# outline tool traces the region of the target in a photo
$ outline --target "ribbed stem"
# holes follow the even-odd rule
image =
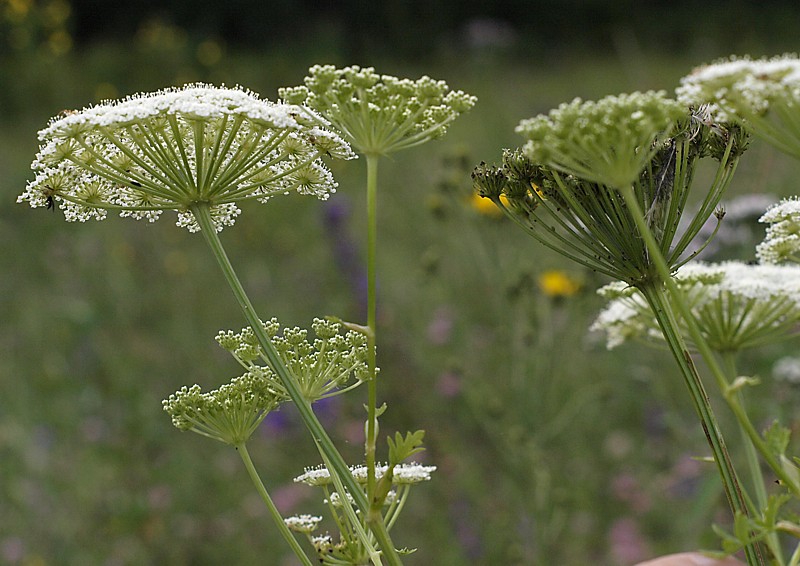
[[[377,269],[376,265],[377,249],[377,195],[379,154],[367,154],[367,262],[368,294],[367,298],[368,356],[368,364],[370,376],[368,383],[367,422],[365,444],[365,461],[367,469],[367,494],[370,505],[366,518],[367,523],[380,542],[382,542],[377,533],[382,532],[388,540],[388,533],[382,512],[383,501],[376,501],[376,449],[378,429],[377,396],[377,365],[376,356],[377,314]],[[386,556],[390,564],[401,564],[399,557],[395,552],[393,556]]]
[[[705,389],[681,334],[666,292],[668,290],[674,302],[681,304],[686,308],[678,309],[683,317],[692,316],[685,305],[682,296],[672,280],[670,270],[665,261],[658,244],[650,231],[631,187],[620,188],[641,236],[645,241],[651,260],[656,268],[656,277],[637,286],[653,311],[664,336],[683,376],[710,447],[721,478],[726,496],[734,515],[738,513],[748,516],[748,509],[732,462]],[[763,558],[756,544],[745,546],[745,552],[749,566],[764,565]]]
[[[376,502],[372,500],[375,493],[376,483],[375,467],[376,463],[377,421],[376,408],[377,404],[376,361],[377,286],[376,263],[377,235],[377,177],[379,156],[372,154],[366,155],[367,167],[367,294],[368,360],[369,373],[366,432],[365,445],[365,458],[367,470],[367,492],[371,507],[370,512]]]

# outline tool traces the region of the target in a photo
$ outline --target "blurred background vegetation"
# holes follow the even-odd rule
[[[629,564],[667,551],[716,546],[709,522],[727,520],[715,471],[692,458],[705,453],[704,441],[682,386],[665,353],[628,347],[610,352],[587,328],[602,305],[593,292],[605,280],[564,261],[470,198],[469,170],[520,142],[512,130],[518,122],[576,96],[591,98],[630,90],[671,89],[694,65],[734,53],[761,56],[797,49],[800,8],[795,1],[648,2],[595,0],[467,2],[132,1],[0,0],[0,261],[0,564],[293,564],[234,453],[228,447],[173,429],[160,401],[183,384],[218,385],[238,373],[237,365],[212,340],[219,328],[241,328],[240,315],[201,239],[165,221],[150,225],[116,219],[84,225],[65,224],[59,214],[15,205],[37,148],[36,132],[57,112],[128,94],[196,81],[243,85],[273,100],[278,87],[299,84],[311,63],[374,65],[378,71],[415,78],[425,73],[478,96],[479,104],[440,142],[398,155],[381,169],[379,263],[381,396],[389,405],[382,432],[427,429],[426,462],[440,466],[432,482],[418,488],[394,536],[397,544],[420,548],[408,564]],[[308,326],[312,317],[331,314],[355,321],[363,319],[363,162],[335,165],[341,191],[325,205],[291,196],[249,209],[223,238],[262,317],[278,316],[284,324]],[[729,199],[731,235],[706,258],[753,259],[753,245],[764,231],[752,221],[767,203],[796,192],[800,166],[757,143],[744,159]],[[279,506],[286,514],[322,511],[315,492],[291,481],[318,459],[289,407],[267,419],[250,450]],[[792,353],[791,343],[753,353],[741,367],[765,378],[752,403],[759,419],[779,415],[796,429],[798,390],[770,378],[773,360]],[[319,408],[349,460],[362,458],[362,400],[357,393]]]

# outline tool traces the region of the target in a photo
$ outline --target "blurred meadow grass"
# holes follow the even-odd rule
[[[516,123],[577,96],[589,99],[628,90],[673,89],[679,78],[703,60],[625,54],[614,58],[574,57],[556,61],[507,61],[491,57],[444,57],[421,65],[375,60],[377,71],[412,77],[427,73],[479,97],[478,105],[439,142],[392,157],[381,170],[379,201],[379,394],[390,406],[382,422],[382,435],[412,428],[427,429],[425,461],[440,466],[432,482],[418,488],[394,536],[398,544],[419,548],[408,564],[629,564],[667,551],[716,546],[710,520],[727,521],[715,471],[692,458],[707,451],[683,386],[665,353],[630,347],[611,352],[586,330],[603,303],[593,292],[605,279],[566,263],[508,223],[472,207],[469,172],[480,160],[499,160],[501,148],[517,146]],[[36,131],[62,109],[81,107],[97,100],[196,80],[243,85],[273,100],[278,86],[298,84],[319,51],[291,55],[208,52],[203,60],[168,28],[151,30],[133,45],[107,43],[57,57],[30,52],[3,59],[0,123],[0,250],[2,265],[0,314],[0,564],[292,564],[292,560],[230,448],[173,429],[160,401],[185,383],[214,387],[238,373],[238,367],[212,339],[219,328],[241,329],[240,315],[201,239],[163,221],[150,226],[114,218],[102,223],[65,224],[59,213],[15,205],[37,148]],[[363,162],[334,165],[340,192],[325,204],[288,196],[249,211],[223,239],[262,318],[276,316],[287,325],[309,326],[312,317],[328,314],[362,320]],[[318,512],[316,493],[290,480],[319,459],[290,408],[268,417],[250,449],[283,513]],[[756,143],[744,159],[730,195],[797,193],[798,165]],[[753,399],[760,416],[782,413],[795,429],[800,421],[790,410],[798,393],[769,380],[771,360],[794,349],[791,343],[752,354],[742,367],[767,379]],[[319,408],[346,457],[355,463],[362,457],[363,410],[357,393]],[[546,293],[538,283],[548,270],[560,270],[580,286],[560,297]]]

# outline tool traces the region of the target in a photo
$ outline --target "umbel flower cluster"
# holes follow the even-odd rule
[[[490,199],[537,240],[589,268],[632,285],[645,284],[656,277],[653,262],[631,208],[632,202],[639,208],[668,265],[673,269],[685,261],[684,252],[715,209],[733,174],[738,158],[747,146],[747,137],[737,125],[712,123],[705,109],[691,110],[656,91],[607,97],[598,102],[573,101],[554,110],[550,114],[523,121],[517,130],[529,139],[522,149],[504,151],[502,166],[479,165],[473,172],[474,187],[480,195]],[[718,162],[717,174],[691,221],[679,232],[698,161],[709,156]]]
[[[437,470],[436,466],[427,466],[415,463],[403,463],[394,465],[392,479],[394,485],[418,483],[431,480],[431,473]],[[323,466],[307,468],[304,473],[293,480],[297,483],[303,483],[310,486],[324,486],[333,484],[329,470]],[[366,485],[367,479],[367,468],[362,465],[349,467],[354,478],[362,485]],[[381,476],[387,472],[389,467],[387,464],[376,464],[376,475]]]
[[[295,478],[294,482],[322,488],[324,495],[324,501],[341,533],[337,541],[330,534],[318,535],[312,534],[318,527],[323,518],[309,515],[299,515],[285,519],[288,528],[296,532],[304,534],[315,549],[322,564],[360,564],[368,562],[364,546],[351,533],[353,524],[348,524],[348,509],[353,507],[353,502],[349,493],[345,492],[344,496],[335,490],[335,482],[328,469],[323,466],[307,468],[303,474]],[[412,486],[430,480],[437,466],[427,466],[413,462],[396,464],[390,468],[389,464],[377,464],[375,473],[380,477],[391,473],[391,489],[387,494],[383,502],[387,528],[391,528],[405,504]],[[350,466],[350,472],[361,487],[366,489],[368,472],[365,465]],[[404,550],[399,552],[406,554],[413,551]],[[360,515],[356,509],[355,514]]]
[[[181,430],[189,430],[237,446],[246,442],[266,415],[288,399],[284,386],[269,366],[251,328],[247,327],[236,333],[230,330],[219,332],[216,339],[245,368],[246,373],[215,390],[203,394],[199,385],[184,387],[162,402],[164,409],[172,418],[173,424]],[[317,337],[309,342],[307,330],[296,327],[281,329],[279,322],[274,318],[262,323],[283,361],[299,382],[304,399],[309,403],[345,392],[357,386],[368,377],[366,337],[354,330],[341,335],[341,324],[315,318],[312,327]]]
[[[795,196],[784,200],[768,209],[758,221],[768,224],[765,238],[756,248],[757,257],[761,263],[770,264],[776,264],[786,262],[800,263],[800,197]]]
[[[262,322],[263,327],[289,371],[297,378],[304,398],[311,402],[346,392],[370,378],[367,362],[368,352],[367,337],[362,333],[350,329],[342,335],[342,324],[317,318],[313,320],[312,327],[315,337],[311,342],[308,337],[308,330],[297,327],[281,329],[278,319],[274,318]],[[262,367],[257,365],[260,360],[268,370],[269,362],[250,327],[246,327],[236,334],[231,330],[218,332],[216,341],[235,358],[248,371]]]
[[[281,392],[280,383],[271,371],[265,368],[250,371],[215,390],[203,393],[198,384],[188,387],[183,387],[163,402],[163,408],[171,416],[173,425],[184,432],[189,430],[234,446],[240,446],[247,441],[269,412],[273,411],[286,398]]]
[[[628,185],[657,153],[663,141],[676,126],[677,121],[686,118],[686,107],[674,100],[668,99],[664,91],[643,93],[637,92],[606,97],[598,101],[584,101],[578,98],[569,103],[564,103],[547,114],[521,121],[516,131],[528,140],[522,151],[535,163],[550,165],[559,170],[596,183],[618,188]]]
[[[680,87],[676,91],[678,100],[690,105],[709,104],[715,121],[740,121],[756,136],[761,137],[782,151],[800,158],[800,76],[800,58],[795,54],[785,54],[780,56],[755,60],[745,57],[734,57],[698,67],[690,74],[682,79]]]
[[[341,130],[344,136],[358,152],[363,154],[384,155],[421,144],[444,135],[450,122],[475,105],[476,98],[461,91],[452,91],[444,81],[432,79],[426,76],[413,80],[378,74],[371,68],[352,66],[339,69],[331,65],[317,65],[310,68],[302,86],[281,88],[278,95],[288,103],[306,105],[321,113]]]
[[[800,266],[754,265],[734,261],[715,264],[692,262],[681,267],[674,277],[707,344],[716,352],[732,352],[774,342],[792,336],[800,320]],[[611,300],[592,325],[592,329],[605,332],[609,350],[631,339],[664,345],[664,338],[651,309],[639,291],[616,281],[602,288],[597,292]],[[684,335],[690,335],[683,327]]]
[[[325,199],[337,186],[320,157],[324,155],[346,159],[355,157],[347,143],[327,128],[327,122],[308,108],[263,100],[250,91],[238,88],[220,88],[203,84],[192,85],[132,96],[76,111],[65,111],[39,132],[40,148],[32,167],[37,175],[17,201],[29,203],[33,207],[59,207],[69,222],[105,218],[108,210],[116,210],[122,216],[155,221],[165,209],[178,212],[178,225],[195,232],[200,229],[190,209],[197,202],[209,206],[216,231],[232,224],[240,211],[238,204],[252,199],[264,202],[274,195],[295,191]]]

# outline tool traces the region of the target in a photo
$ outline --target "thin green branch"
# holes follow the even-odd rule
[[[280,532],[304,566],[312,566],[313,564],[301,547],[292,533],[288,528],[281,515],[268,493],[251,459],[245,443],[235,446],[257,491],[266,505]]]
[[[766,509],[768,505],[768,496],[758,454],[753,442],[744,426],[739,426],[745,451],[746,462],[749,470],[758,507],[757,511]],[[767,545],[779,564],[784,564],[782,549],[777,533],[771,530],[766,536]],[[735,353],[729,351],[722,356],[723,364],[727,373],[729,383],[737,377]],[[728,400],[729,404],[734,403],[744,410],[744,397],[740,387],[734,392],[727,388],[726,399],[733,395],[735,399]]]

